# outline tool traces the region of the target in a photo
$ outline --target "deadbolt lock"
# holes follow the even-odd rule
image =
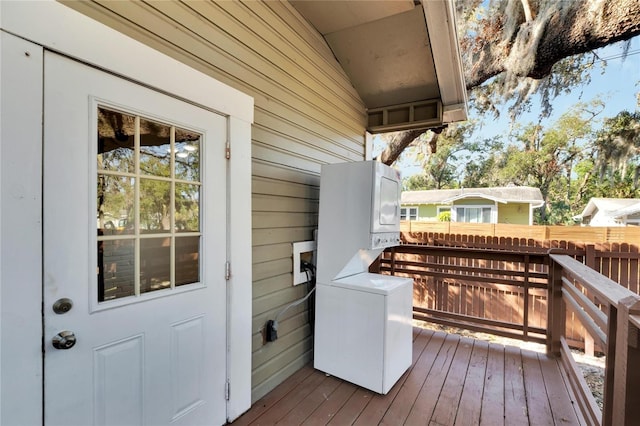
[[[71,299],[67,298],[62,298],[60,299],[59,299],[54,303],[52,307],[53,311],[57,314],[63,314],[69,311],[70,311],[73,306],[73,303]]]
[[[60,332],[55,336],[54,336],[52,340],[52,344],[54,348],[64,350],[72,348],[76,343],[76,338],[73,332],[64,330]]]

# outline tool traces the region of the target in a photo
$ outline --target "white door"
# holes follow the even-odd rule
[[[225,284],[227,187],[225,149],[227,118],[52,53],[45,54],[44,145],[44,267],[43,290],[45,373],[44,383],[45,425],[112,425],[221,424],[225,422],[226,342],[226,293]],[[122,51],[122,60],[127,61],[127,51]]]

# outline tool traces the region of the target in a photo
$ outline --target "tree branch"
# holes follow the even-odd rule
[[[566,57],[587,52],[618,41],[627,40],[640,34],[640,2],[636,0],[617,0],[613,1],[581,0],[544,2],[537,0],[544,9],[539,9],[535,17],[525,7],[525,16],[530,13],[533,19],[521,22],[515,33],[515,38],[500,39],[502,35],[499,31],[491,37],[484,40],[481,46],[465,56],[467,90],[475,87],[495,76],[504,72],[520,77],[543,78],[549,74],[553,65]],[[523,0],[523,5],[530,0]]]
[[[533,19],[533,15],[530,4],[528,0],[521,0],[522,5],[524,10],[525,15],[525,19],[526,21],[530,21]]]
[[[375,159],[385,164],[390,165],[394,163],[405,149],[417,138],[427,131],[423,129],[421,130],[414,130],[390,133],[385,136],[387,140],[387,146],[383,152]],[[437,142],[439,135],[447,126],[441,126],[441,127],[430,129],[430,137],[427,142],[431,148],[431,153],[435,153],[437,148]]]
[[[406,148],[418,137],[426,130],[409,130],[411,131],[397,132],[385,135],[388,142],[387,146],[384,150],[376,159],[385,164],[390,165],[395,162],[402,152]]]

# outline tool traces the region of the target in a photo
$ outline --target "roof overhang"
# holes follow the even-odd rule
[[[617,218],[615,219],[622,218],[640,213],[640,202],[638,203],[618,210],[611,213],[612,217]]]
[[[367,108],[367,130],[372,133],[439,127],[446,123],[467,120],[467,96],[456,30],[454,0],[368,0],[360,1],[290,0],[292,4],[323,36]]]

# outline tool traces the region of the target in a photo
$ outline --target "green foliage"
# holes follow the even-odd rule
[[[605,119],[602,130],[598,131],[595,142],[595,163],[601,179],[607,178],[612,179],[618,171],[620,180],[626,179],[629,169],[632,173],[635,187],[640,176],[640,123],[640,112],[634,112],[622,111],[613,118]]]
[[[515,185],[536,187],[540,189],[545,201],[545,207],[536,211],[536,224],[574,224],[573,216],[579,213],[591,197],[640,198],[640,112],[631,113],[624,111],[612,118],[597,120],[603,108],[602,102],[595,101],[588,104],[579,104],[569,110],[555,122],[545,126],[539,123],[531,123],[521,126],[505,137],[473,142],[466,139],[468,134],[464,127],[454,130],[441,139],[444,143],[442,150],[429,157],[420,157],[425,171],[423,175],[410,177],[404,180],[405,190],[444,188],[452,188],[460,185],[466,188]]]
[[[565,224],[572,223],[571,217],[577,206],[576,187],[572,183],[576,177],[575,166],[590,156],[593,137],[592,121],[602,109],[601,103],[596,102],[589,105],[579,104],[564,114],[547,129],[538,124],[529,124],[515,134],[513,143],[506,150],[500,176],[503,184],[508,180],[515,184],[532,186],[540,189],[546,204],[539,212],[539,223],[550,224]]]
[[[564,200],[559,201],[551,201],[546,211],[546,215],[542,218],[542,211],[540,208],[540,216],[539,220],[547,224],[562,225],[573,225],[577,222],[572,218],[578,213],[573,210],[571,203]]]
[[[413,175],[403,179],[402,184],[404,191],[409,191],[424,190],[429,189],[427,178],[425,175]]]
[[[467,160],[472,152],[482,150],[485,145],[468,141],[475,128],[475,122],[469,121],[464,123],[453,124],[440,134],[437,145],[437,151],[433,153],[426,139],[422,137],[410,148],[410,152],[421,165],[424,173],[418,178],[405,180],[404,186],[406,190],[429,189],[447,189],[459,187],[460,182],[459,177],[458,164]]]
[[[440,222],[450,222],[451,220],[451,211],[443,211],[438,214],[437,219]]]

